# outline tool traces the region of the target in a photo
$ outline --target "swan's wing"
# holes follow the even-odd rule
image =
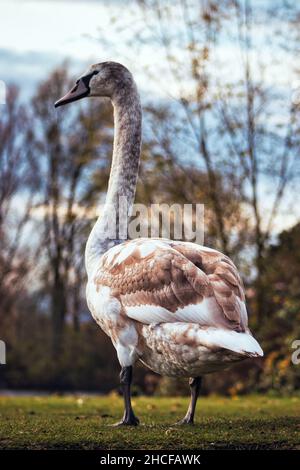
[[[115,247],[108,251],[102,258],[101,265],[95,276],[94,282],[98,285],[111,287],[112,295],[120,298],[125,312],[129,317],[146,324],[171,322],[180,321],[197,323],[201,325],[216,326],[224,326],[239,330],[244,330],[243,305],[243,293],[240,281],[235,267],[225,256],[211,249],[208,256],[198,250],[196,245],[182,243],[178,244],[162,240],[141,239],[131,241]]]
[[[248,323],[243,283],[236,267],[229,257],[216,250],[186,242],[171,242],[171,246],[182,254],[206,273],[213,291],[214,296],[223,313],[228,320],[242,327],[242,329],[246,328]]]

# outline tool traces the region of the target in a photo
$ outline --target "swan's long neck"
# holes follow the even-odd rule
[[[121,242],[119,233],[120,225],[119,215],[121,203],[122,210],[126,209],[129,215],[134,201],[137,179],[140,155],[141,137],[141,108],[139,96],[134,81],[123,88],[119,89],[112,98],[114,110],[114,124],[115,130],[112,162],[107,194],[105,204],[102,212],[95,224],[91,232],[86,246],[85,257],[86,269],[89,276],[92,273],[100,256],[104,253],[111,247]],[[122,229],[124,237],[124,225]]]

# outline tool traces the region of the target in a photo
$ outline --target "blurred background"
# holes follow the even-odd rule
[[[55,391],[79,390],[109,392],[117,387],[119,367],[113,345],[91,318],[85,302],[84,248],[86,240],[97,213],[97,206],[105,195],[110,167],[113,136],[112,106],[107,100],[90,99],[55,110],[53,105],[85,70],[90,63],[112,60],[121,62],[133,72],[141,94],[144,112],[142,160],[136,202],[205,203],[205,244],[230,255],[239,268],[245,284],[251,328],[265,351],[265,357],[259,361],[248,361],[225,372],[206,376],[203,393],[241,394],[250,392],[293,393],[300,385],[300,367],[291,362],[293,340],[300,339],[300,214],[299,175],[300,123],[300,69],[299,64],[300,32],[300,6],[298,2],[283,0],[222,1],[198,0],[28,1],[0,0],[0,79],[6,84],[6,104],[0,104],[0,336],[7,346],[7,365],[0,367],[0,385],[2,389],[50,390]],[[180,381],[162,378],[139,366],[135,373],[135,393],[178,394],[185,392],[185,385]]]

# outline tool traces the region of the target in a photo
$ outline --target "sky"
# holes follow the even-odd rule
[[[103,0],[0,0],[0,96],[3,83],[14,82],[18,84],[21,90],[21,96],[25,99],[33,95],[37,83],[48,76],[55,66],[62,64],[64,60],[68,59],[74,78],[80,76],[89,64],[109,60],[120,61],[133,71],[137,84],[142,93],[142,97],[153,96],[165,100],[177,93],[167,75],[162,75],[162,80],[153,82],[142,71],[154,61],[156,67],[164,66],[163,51],[145,43],[137,56],[124,44],[111,26],[112,17],[120,20],[124,27],[122,38],[135,34],[138,24],[132,24],[132,15],[136,11],[132,1],[113,0],[109,1]],[[291,85],[287,69],[292,66],[290,57],[286,54],[282,58],[272,42],[268,46],[261,48],[260,59],[267,67],[265,80],[274,88],[285,87],[288,93]],[[216,50],[216,56],[224,63],[231,78],[236,71],[237,51],[232,43],[224,41]],[[268,25],[265,23],[257,27],[256,36],[257,41],[268,32]],[[295,223],[294,217],[286,213],[278,228]],[[270,66],[270,53],[278,58],[276,65]],[[272,119],[284,119],[280,112],[274,112]],[[118,45],[114,50],[107,46],[108,43]],[[105,32],[100,41],[99,27]],[[177,53],[181,53],[179,44]]]
[[[132,0],[0,0],[0,80],[17,83],[21,87],[21,91],[24,96],[32,95],[36,83],[47,76],[53,68],[68,59],[75,76],[82,73],[88,64],[108,60],[120,61],[133,71],[139,88],[163,97],[176,92],[164,71],[165,82],[156,85],[143,74],[143,69],[155,62],[162,65],[164,61],[163,51],[148,44],[144,44],[138,56],[131,52],[126,45],[122,45],[123,38],[133,36],[138,29],[138,21],[131,20],[137,10]],[[225,64],[230,64],[227,69],[231,77],[238,69],[232,66],[237,60],[237,50],[232,42],[223,41],[216,50],[216,56]],[[286,69],[289,59],[286,54],[284,61],[280,61],[270,69],[265,79],[280,86],[285,85]],[[123,26],[122,36],[118,36],[111,25],[111,18],[119,20]],[[267,65],[270,56],[269,49],[265,47],[261,51],[261,59]],[[266,23],[256,29],[256,38],[266,34]],[[99,40],[99,28],[105,31],[104,41]],[[107,46],[107,42],[118,46],[113,50]],[[182,52],[179,44],[178,55]],[[171,28],[177,28],[175,22]]]
[[[19,84],[25,93],[30,95],[36,82],[45,77],[56,66],[62,63],[66,58],[70,59],[72,67],[81,71],[88,63],[97,61],[105,56],[105,52],[101,46],[87,37],[87,35],[96,35],[99,24],[108,20],[108,9],[103,2],[89,1],[52,1],[42,0],[38,1],[24,0],[0,0],[1,25],[0,30],[0,79],[7,81],[13,81]]]
[[[144,46],[142,54],[138,57],[130,54],[126,45],[122,46],[121,42],[110,26],[111,18],[122,18],[122,23],[129,25],[132,20],[132,14],[135,10],[134,2],[117,0],[0,0],[0,80],[7,82],[15,82],[20,86],[22,95],[26,97],[33,95],[35,84],[46,77],[53,69],[67,59],[74,77],[80,76],[85,70],[89,64],[110,60],[119,61],[130,68],[134,73],[138,86],[142,89],[149,88],[149,84],[141,72],[143,66],[153,60],[153,50]],[[100,28],[107,33],[107,39],[110,43],[119,45],[113,52],[105,42],[98,39]],[[161,54],[156,50],[155,59],[159,60]],[[128,35],[132,34],[132,29],[128,26]],[[160,95],[160,89],[156,86],[156,93]]]

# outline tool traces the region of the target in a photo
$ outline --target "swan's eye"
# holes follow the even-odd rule
[[[95,75],[99,73],[98,71],[94,71],[89,74],[82,77],[81,78],[81,79],[88,89],[89,89],[89,85],[91,78]]]

